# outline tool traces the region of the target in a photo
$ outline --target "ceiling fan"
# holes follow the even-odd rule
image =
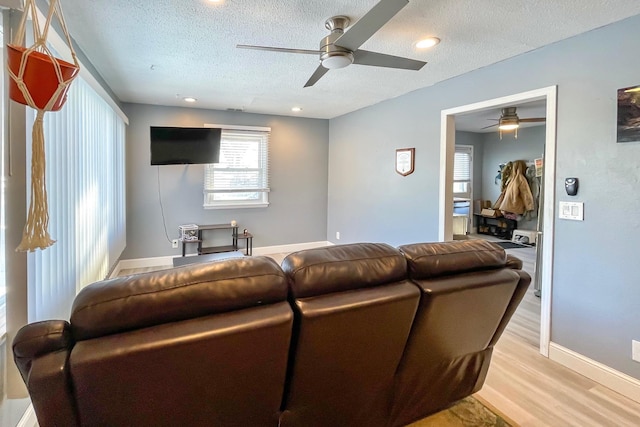
[[[498,123],[487,126],[481,129],[486,129],[491,127],[498,126],[500,134],[500,139],[502,139],[502,132],[514,130],[514,135],[517,140],[517,134],[520,123],[535,122],[546,122],[546,117],[530,118],[519,118],[516,112],[517,107],[507,107],[501,109],[501,115],[499,119],[488,119],[491,120],[496,120]]]
[[[426,62],[359,49],[367,40],[404,7],[408,4],[409,0],[381,0],[346,32],[343,31],[350,25],[350,19],[345,16],[335,16],[326,20],[325,27],[332,32],[322,39],[318,50],[295,49],[238,44],[237,48],[253,49],[280,52],[318,55],[321,63],[307,82],[304,87],[312,86],[331,69],[342,68],[353,64],[412,70],[420,70]]]

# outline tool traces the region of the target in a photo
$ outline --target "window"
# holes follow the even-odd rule
[[[473,147],[471,146],[456,145],[455,149],[454,166],[454,176],[453,189],[454,197],[467,199],[471,199],[471,195],[472,167]]]
[[[269,128],[247,129],[233,129],[223,128],[221,140],[219,163],[205,165],[204,178],[204,207],[211,209],[253,207],[268,207],[269,179]]]

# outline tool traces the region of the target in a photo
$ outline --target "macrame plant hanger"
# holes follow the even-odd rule
[[[46,168],[43,123],[44,113],[48,111],[57,111],[61,109],[66,100],[66,95],[72,81],[79,73],[79,65],[70,36],[66,27],[59,0],[50,0],[48,14],[43,29],[40,28],[35,0],[26,0],[24,10],[19,28],[11,44],[7,45],[9,84],[9,95],[12,100],[36,109],[37,113],[32,132],[31,186],[30,203],[27,219],[23,232],[22,240],[15,251],[33,251],[39,248],[44,249],[56,243],[48,233],[49,217],[45,174]],[[47,46],[47,37],[54,16],[58,17],[73,59],[73,64],[56,58]],[[33,23],[34,44],[28,48],[23,47],[26,29],[26,21],[30,13]]]

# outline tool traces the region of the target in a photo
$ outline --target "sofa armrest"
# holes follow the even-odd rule
[[[43,355],[72,347],[72,340],[69,323],[61,320],[53,320],[33,323],[25,326],[19,330],[13,342],[13,348],[14,358],[17,365],[23,378],[26,382],[33,359]]]
[[[507,254],[506,263],[505,267],[517,270],[522,270],[523,265],[523,261],[520,259],[510,254]]]
[[[520,277],[517,285],[512,297],[494,336],[491,341],[490,345],[494,346],[506,328],[509,322],[525,295],[531,282],[531,276],[525,271],[513,268]]]
[[[54,320],[29,324],[19,330],[13,342],[14,359],[29,392],[40,426],[74,426],[79,425],[70,381],[68,361],[70,353],[74,343],[71,334],[69,322],[59,320]]]

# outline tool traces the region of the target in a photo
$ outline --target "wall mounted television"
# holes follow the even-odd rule
[[[219,163],[219,157],[221,134],[221,128],[154,127],[150,126],[150,141],[151,165],[194,164],[198,164]]]

